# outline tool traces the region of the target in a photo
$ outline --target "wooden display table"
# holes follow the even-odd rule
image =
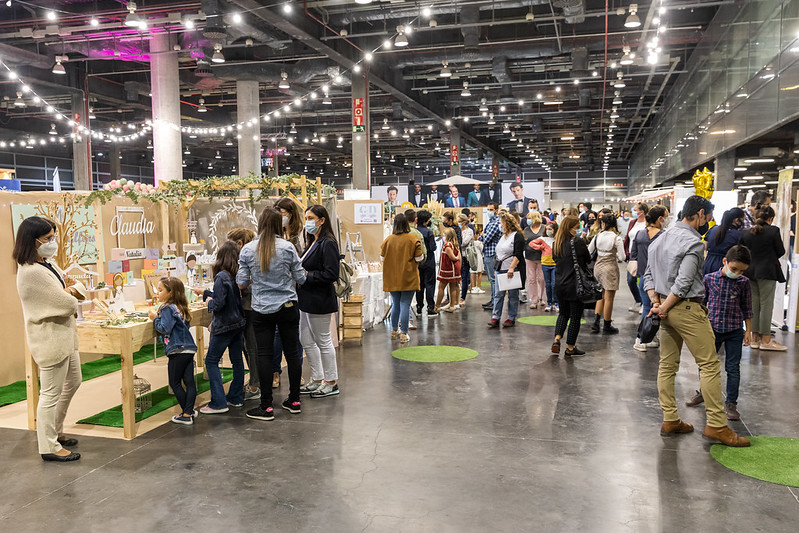
[[[352,340],[358,340],[361,345],[363,341],[363,308],[364,296],[360,294],[352,294],[348,300],[342,302],[342,318],[343,322],[342,335],[341,341]]]
[[[86,353],[121,354],[122,405],[124,434],[125,439],[133,439],[136,435],[133,359],[133,354],[149,343],[158,335],[151,320],[146,322],[134,323],[121,326],[102,327],[94,323],[85,321],[78,323],[79,350]],[[35,431],[37,425],[36,414],[39,396],[38,368],[26,346],[26,367],[28,428]],[[196,341],[198,348],[196,356],[198,368],[202,368],[204,357],[204,327],[210,326],[212,315],[205,305],[191,308],[191,326],[196,328]]]

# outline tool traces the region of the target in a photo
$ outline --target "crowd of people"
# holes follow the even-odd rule
[[[572,358],[587,355],[576,345],[585,311],[593,312],[592,334],[617,335],[620,329],[613,325],[614,301],[624,273],[634,303],[628,310],[640,315],[632,349],[643,352],[660,348],[658,391],[664,415],[663,436],[691,432],[693,427],[679,420],[674,395],[674,380],[683,343],[690,349],[700,369],[700,390],[684,404],[692,408],[705,403],[708,421],[702,435],[711,440],[733,446],[749,446],[749,442],[729,428],[726,420],[740,420],[738,404],[742,346],[769,351],[787,350],[771,337],[771,321],[776,284],[785,281],[779,259],[786,254],[768,192],[758,191],[746,209],[733,208],[724,213],[719,224],[712,225],[714,204],[699,196],[690,197],[670,225],[671,214],[665,206],[635,203],[630,211],[614,212],[606,207],[594,212],[589,202],[559,212],[539,211],[537,200],[518,198],[505,206],[490,200],[481,232],[475,228],[473,215],[467,207],[457,218],[451,211],[443,212],[439,244],[431,230],[432,213],[424,209],[395,215],[393,234],[383,243],[384,279],[392,297],[391,336],[404,344],[410,342],[409,330],[415,327],[410,309],[416,294],[416,316],[421,317],[426,303],[428,319],[461,309],[469,295],[481,294],[480,281],[484,272],[490,284],[490,298],[481,306],[490,313],[489,328],[514,327],[521,301],[529,302],[529,309],[558,313],[551,352],[557,358],[566,335],[564,356]],[[722,401],[719,354],[724,346],[727,380],[726,401]],[[654,316],[660,322],[660,338],[644,339],[644,332]],[[440,256],[436,273],[436,247],[441,245]],[[585,296],[592,285],[593,297]]]
[[[392,233],[381,245],[384,290],[391,296],[391,339],[407,345],[425,309],[428,320],[463,308],[467,298],[487,293],[481,287],[484,272],[491,288],[483,309],[491,313],[489,328],[514,328],[523,300],[534,310],[558,313],[550,353],[558,358],[565,340],[564,357],[586,356],[577,343],[585,310],[593,311],[592,334],[617,335],[620,329],[613,325],[614,301],[621,284],[620,264],[626,262],[627,285],[636,303],[628,310],[641,314],[633,349],[644,352],[659,347],[658,393],[663,414],[662,435],[690,433],[694,427],[680,420],[673,385],[684,343],[699,366],[700,388],[685,404],[690,407],[705,406],[708,420],[702,435],[732,447],[750,444],[727,426],[727,420],[739,420],[740,363],[743,346],[766,351],[786,351],[770,334],[776,282],[786,282],[778,260],[786,253],[768,192],[758,191],[746,209],[730,208],[712,228],[714,204],[698,195],[688,198],[672,224],[665,206],[636,203],[631,211],[593,210],[589,202],[557,213],[538,210],[538,201],[522,198],[503,206],[491,199],[485,209],[488,217],[479,232],[473,211],[445,212],[436,229],[431,211],[410,209],[394,216]],[[333,315],[337,312],[341,255],[328,210],[316,204],[302,212],[297,203],[285,198],[261,212],[257,229],[234,228],[216,254],[213,288],[185,287],[178,278],[162,278],[149,315],[166,345],[169,384],[181,408],[171,421],[190,426],[199,414],[218,415],[256,399],[259,403],[245,414],[255,420],[274,420],[273,390],[280,387],[283,358],[287,365],[289,392],[281,407],[293,415],[301,413],[301,394],[320,399],[339,394],[339,377],[331,331]],[[41,396],[37,413],[39,453],[47,461],[74,461],[81,455],[67,449],[78,441],[63,434],[63,417],[82,379],[74,314],[86,292],[51,261],[58,248],[54,222],[34,215],[19,225],[13,256],[19,266],[17,281],[31,353],[41,370]],[[203,300],[214,315],[206,360],[211,400],[197,411],[194,360],[197,348],[191,333],[190,291]],[[227,350],[234,376],[226,393],[219,364]],[[719,349],[725,351],[726,399],[721,392]],[[654,320],[660,322],[660,340],[644,338]],[[302,353],[307,355],[311,372],[307,383],[302,378]],[[251,373],[245,384],[245,360]]]

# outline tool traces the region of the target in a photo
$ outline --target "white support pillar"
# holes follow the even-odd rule
[[[151,66],[151,81],[154,160],[154,175],[156,187],[161,181],[178,180],[183,178],[182,157],[182,145],[179,91],[179,77],[177,52],[173,51],[170,35],[166,33],[153,33],[150,38]]]
[[[260,142],[261,132],[260,128],[259,85],[257,81],[247,80],[237,80],[236,84],[237,90],[237,121],[245,125],[239,130],[238,149],[239,168],[238,175],[247,177],[250,173],[261,175],[261,146]]]

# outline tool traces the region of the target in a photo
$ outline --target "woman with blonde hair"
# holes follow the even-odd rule
[[[448,287],[451,296],[449,306],[443,310],[450,313],[457,309],[454,298],[458,293],[458,284],[461,280],[461,254],[456,234],[453,228],[449,227],[444,227],[442,231],[442,235],[444,239],[440,261],[438,279],[439,283],[435,309],[437,313],[440,309],[441,303],[444,297],[445,289]]]
[[[576,270],[578,266],[586,270],[591,257],[585,242],[579,238],[575,238],[579,229],[580,222],[578,218],[571,216],[566,216],[557,230],[553,247],[553,257],[556,266],[555,275],[555,289],[559,310],[554,339],[551,349],[552,354],[557,356],[560,352],[561,341],[568,325],[568,330],[566,342],[567,346],[564,355],[568,357],[582,356],[586,353],[576,348],[576,341],[579,333],[584,304],[577,297],[577,283]]]
[[[526,272],[524,267],[518,269],[519,265],[524,265],[524,253],[525,241],[523,233],[516,216],[506,211],[500,211],[500,223],[502,234],[496,247],[496,262],[495,266],[497,277],[504,276],[511,279],[516,275],[521,276],[521,287],[525,285]],[[520,289],[511,289],[506,291],[497,290],[491,320],[488,324],[491,328],[499,327],[504,305],[506,292],[508,299],[508,318],[502,323],[502,327],[514,327],[518,313]]]
[[[544,232],[546,225],[542,223],[542,216],[540,212],[536,211],[530,211],[527,216],[528,223],[523,232],[525,243],[524,253],[526,265],[527,285],[526,284],[527,292],[530,302],[530,309],[536,309],[539,305],[544,306],[545,285],[541,261],[541,250],[536,250],[531,247],[530,243],[544,236]]]

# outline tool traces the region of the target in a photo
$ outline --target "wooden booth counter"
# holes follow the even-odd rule
[[[136,435],[133,354],[152,341],[159,334],[155,331],[153,321],[149,321],[116,326],[104,327],[89,321],[79,322],[77,327],[81,352],[111,354],[121,354],[121,372],[123,424],[124,438],[133,439]],[[25,360],[26,366],[28,428],[35,431],[37,423],[36,416],[39,394],[38,368],[26,346]],[[205,305],[191,307],[191,326],[195,328],[198,350],[196,356],[198,368],[202,368],[204,357],[204,328],[210,326],[212,315]]]

